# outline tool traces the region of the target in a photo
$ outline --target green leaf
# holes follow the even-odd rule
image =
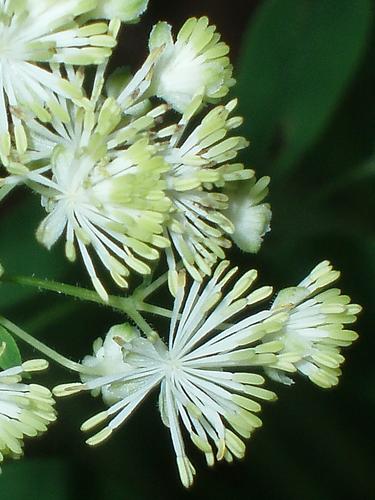
[[[15,341],[8,331],[0,325],[0,368],[5,370],[14,366],[19,366],[22,362],[21,356],[17,345]],[[5,349],[3,349],[5,343]]]
[[[271,168],[274,176],[281,176],[293,169],[307,150],[312,147],[330,120],[352,77],[364,52],[372,18],[370,0],[357,0],[354,9],[352,0],[334,0],[326,1],[304,0],[271,0],[264,2],[246,35],[241,60],[237,91],[240,97],[241,113],[248,117],[244,132],[252,139],[252,162],[259,166],[267,166],[267,171]]]

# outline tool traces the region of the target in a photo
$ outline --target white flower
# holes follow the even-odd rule
[[[345,361],[340,348],[349,346],[358,337],[357,333],[346,329],[345,325],[356,322],[356,315],[362,310],[359,305],[350,303],[350,297],[341,294],[340,290],[336,288],[327,288],[333,282],[338,279],[340,273],[333,270],[332,265],[327,261],[323,261],[296,287],[284,289],[278,295],[271,310],[278,311],[289,311],[289,317],[280,331],[265,337],[264,341],[279,340],[284,343],[284,349],[277,355],[277,363],[267,370],[268,375],[288,385],[294,382],[284,372],[299,372],[321,387],[328,388],[337,385],[341,373],[340,365]]]
[[[164,22],[157,23],[150,36],[150,50],[157,48],[163,49],[153,75],[152,88],[153,94],[171,104],[173,108],[182,113],[187,109],[193,99],[198,95],[203,95],[204,101],[215,102],[227,94],[230,86],[234,84],[232,77],[232,67],[228,58],[229,48],[224,42],[220,42],[220,36],[216,31],[216,26],[210,26],[206,16],[199,19],[193,18],[188,19],[180,31],[175,42],[172,37],[171,26]]]
[[[93,136],[87,147],[80,152],[64,148],[55,149],[51,164],[52,180],[36,173],[30,179],[34,178],[41,184],[45,183],[48,187],[43,197],[43,203],[49,213],[38,228],[37,239],[49,249],[65,231],[66,236],[66,254],[69,260],[76,260],[75,244],[77,245],[94,286],[103,299],[107,299],[106,292],[96,272],[87,247],[91,245],[102,263],[117,284],[122,287],[127,287],[126,278],[130,268],[142,274],[148,274],[152,270],[142,259],[156,260],[159,255],[157,247],[163,247],[169,243],[160,235],[164,217],[163,213],[169,209],[169,204],[164,195],[163,184],[159,175],[167,168],[160,157],[153,156],[152,149],[146,140],[140,140],[126,150],[120,151],[111,160],[101,136]]]
[[[65,232],[67,258],[72,261],[76,259],[77,246],[95,288],[103,299],[107,300],[107,294],[96,272],[89,248],[93,249],[118,286],[126,287],[129,268],[146,275],[152,271],[144,259],[154,260],[159,257],[158,248],[170,244],[162,235],[165,213],[170,209],[170,203],[165,194],[166,183],[160,177],[169,167],[162,157],[156,155],[156,147],[151,145],[145,132],[165,110],[165,105],[150,110],[141,116],[122,121],[122,111],[118,103],[112,98],[100,98],[96,88],[85,109],[66,99],[60,99],[63,113],[55,114],[50,125],[46,125],[33,118],[29,119],[29,149],[10,166],[17,169],[19,165],[24,168],[23,175],[12,175],[5,179],[5,183],[23,182],[42,195],[42,203],[49,215],[44,219],[37,231],[37,239],[49,249]],[[82,75],[71,72],[70,79],[82,85]]]
[[[20,366],[14,367],[0,372],[0,463],[8,456],[15,458],[21,457],[23,453],[23,441],[25,437],[34,437],[46,431],[48,425],[56,419],[56,413],[54,409],[54,400],[50,391],[46,388],[42,386],[34,384],[26,384],[21,382],[23,374],[45,369],[49,365],[44,360],[33,360],[24,363]]]
[[[100,0],[97,7],[90,14],[93,18],[104,19],[119,19],[124,22],[132,22],[137,21],[141,14],[145,12],[147,8],[149,0]]]
[[[174,250],[168,247],[166,251],[170,274],[170,289],[175,293],[177,276],[175,256],[175,251],[183,261],[184,266],[195,280],[200,281],[203,275],[210,275],[212,267],[218,259],[225,258],[224,250],[232,244],[229,239],[235,228],[224,212],[228,207],[228,198],[222,191],[223,187],[234,181],[243,181],[252,177],[255,173],[238,163],[230,163],[237,155],[238,151],[249,145],[243,137],[238,136],[226,137],[231,130],[242,124],[242,117],[230,116],[237,104],[236,100],[230,101],[227,105],[217,106],[209,112],[196,127],[189,131],[189,126],[197,108],[201,102],[199,95],[191,104],[177,125],[159,131],[158,136],[161,139],[170,135],[169,139],[160,144],[160,151],[171,168],[164,174],[167,184],[167,194],[173,204],[173,209],[166,224],[166,236],[171,240]]]
[[[111,53],[112,48],[116,43],[114,38],[108,33],[108,24],[101,22],[86,24],[85,14],[96,6],[98,0],[26,0],[22,1],[10,0],[0,0],[0,157],[3,163],[7,164],[11,145],[10,125],[7,118],[10,118],[14,128],[14,139],[18,149],[23,152],[27,146],[26,134],[22,119],[22,108],[28,108],[43,121],[49,121],[54,114],[60,110],[58,96],[81,100],[82,96],[81,89],[76,85],[62,76],[58,69],[58,64],[73,64],[82,65],[102,63]]]
[[[42,224],[37,234],[40,241],[49,249],[65,230],[67,237],[67,255],[70,260],[74,259],[73,239],[75,239],[95,287],[101,297],[106,298],[106,292],[97,276],[86,246],[92,244],[100,259],[120,286],[125,286],[129,267],[143,274],[151,272],[148,265],[125,254],[129,249],[145,259],[157,259],[159,255],[154,247],[165,247],[170,272],[169,281],[171,290],[175,293],[177,276],[175,253],[181,258],[185,267],[195,280],[201,280],[203,275],[210,275],[212,266],[220,259],[225,258],[225,249],[231,246],[230,236],[236,228],[223,212],[228,208],[228,196],[221,191],[228,183],[250,179],[255,173],[238,163],[230,163],[248,143],[242,136],[227,137],[231,130],[241,125],[242,117],[230,116],[237,104],[235,100],[211,110],[195,128],[191,129],[192,119],[202,103],[203,95],[198,95],[190,104],[177,124],[160,126],[168,107],[164,105],[153,108],[147,97],[160,50],[154,49],[138,72],[119,88],[116,75],[107,86],[112,96],[106,99],[100,96],[104,81],[102,67],[97,70],[91,99],[84,98],[84,110],[68,99],[59,97],[60,104],[49,125],[31,116],[27,117],[28,127],[27,139],[28,147],[25,151],[13,148],[7,168],[10,175],[3,180],[4,188],[16,183],[25,183],[43,195],[43,203],[50,215]],[[68,80],[82,90],[83,84],[83,73],[69,68]],[[115,184],[127,200],[126,207],[114,202],[110,186],[114,188]],[[134,238],[133,230],[137,233],[136,240],[137,249],[129,242],[128,237]],[[155,166],[154,175],[149,175],[151,165]],[[96,235],[87,227],[95,225]],[[135,173],[137,177],[136,189],[134,185]],[[142,155],[143,164],[138,161]]]
[[[101,390],[104,397],[111,405],[108,409],[91,418],[82,425],[82,431],[88,431],[107,420],[105,427],[86,442],[91,445],[96,445],[107,438],[121,425],[152,390],[160,385],[159,408],[164,424],[169,427],[182,483],[187,487],[191,486],[195,470],[186,454],[182,433],[184,427],[193,442],[205,455],[208,464],[213,465],[214,459],[232,461],[234,456],[240,458],[244,456],[245,445],[241,438],[249,438],[253,431],[262,424],[257,414],[261,408],[257,400],[275,400],[275,393],[259,387],[264,383],[263,377],[253,372],[254,368],[276,362],[275,354],[283,345],[278,340],[265,343],[259,342],[265,334],[278,330],[286,315],[267,310],[244,318],[231,326],[226,322],[248,307],[268,297],[273,290],[268,286],[249,292],[257,274],[254,270],[247,272],[225,296],[221,290],[233,276],[237,269],[227,270],[229,262],[222,262],[216,269],[213,276],[205,287],[196,281],[191,287],[189,293],[185,296],[185,274],[180,273],[167,346],[157,335],[151,340],[141,337],[136,329],[117,327],[117,331],[111,330],[102,347],[96,349],[96,357],[89,357],[84,360],[84,365],[97,368],[97,376],[85,376],[82,383],[65,384],[54,389],[55,395],[64,396],[85,390]],[[115,362],[103,364],[103,358],[108,355]],[[123,360],[119,355],[121,347]]]
[[[234,185],[229,185],[225,191],[228,197],[228,209],[224,212],[234,226],[234,230],[231,236],[232,239],[240,249],[246,252],[257,253],[263,241],[263,237],[270,229],[270,225],[272,214],[269,203],[261,203],[268,193],[268,185],[270,181],[270,177],[263,177],[257,181],[254,178],[244,183],[234,183]]]

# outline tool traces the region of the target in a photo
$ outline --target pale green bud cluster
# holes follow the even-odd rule
[[[280,331],[272,334],[269,338],[274,338],[283,341],[283,348],[278,355],[277,362],[270,367],[268,374],[273,378],[287,384],[293,383],[292,379],[285,374],[297,371],[306,376],[313,382],[323,388],[329,388],[338,384],[341,373],[340,365],[345,361],[341,352],[341,347],[347,347],[358,338],[357,332],[347,329],[347,325],[354,323],[361,308],[358,304],[350,304],[350,297],[341,294],[341,290],[334,288],[327,288],[330,284],[338,279],[339,273],[333,270],[332,266],[328,261],[324,261],[315,268],[306,279],[297,286],[283,290],[277,296],[272,307],[273,310],[287,312],[287,318]]]
[[[64,233],[67,259],[74,261],[78,249],[96,290],[103,299],[107,301],[107,292],[96,270],[89,250],[93,250],[118,286],[127,287],[129,274],[133,271],[147,275],[152,271],[149,262],[159,259],[161,250],[165,251],[169,268],[169,287],[174,294],[177,284],[177,259],[182,259],[183,264],[193,278],[200,281],[204,275],[210,275],[212,268],[218,260],[225,258],[225,249],[230,248],[232,234],[241,244],[241,236],[256,241],[246,249],[257,252],[264,233],[269,229],[270,209],[267,205],[256,206],[266,192],[257,195],[254,188],[240,198],[236,190],[227,188],[231,184],[241,184],[250,179],[255,183],[254,172],[235,160],[239,151],[247,147],[248,141],[232,132],[242,124],[242,117],[232,116],[238,101],[234,100],[208,110],[197,125],[192,126],[205,103],[216,102],[227,93],[231,80],[231,68],[226,55],[229,50],[206,18],[197,19],[191,18],[182,28],[175,44],[171,39],[170,28],[160,22],[150,35],[150,55],[135,76],[115,76],[106,86],[104,75],[105,65],[98,66],[91,95],[87,95],[84,70],[66,66],[67,77],[62,80],[66,91],[46,107],[24,108],[22,114],[29,127],[15,127],[14,147],[10,147],[6,163],[8,176],[2,180],[4,187],[25,184],[42,195],[42,203],[49,215],[43,220],[37,231],[37,239],[49,249]],[[185,95],[185,106],[173,106],[173,95],[181,95],[180,82],[169,77],[174,65],[194,64],[186,69],[197,80]],[[98,14],[118,10],[119,2],[107,1],[94,11]],[[119,26],[118,21],[112,19],[108,25],[100,24],[115,41]],[[250,220],[246,210],[229,211],[239,203],[251,203],[255,216]],[[144,2],[123,2],[122,6],[140,14],[145,6]],[[164,75],[169,84],[168,92],[159,91]],[[182,114],[178,120],[169,111],[171,105]],[[90,24],[82,28],[88,31],[99,24]],[[167,102],[159,104],[157,97]]]
[[[176,41],[173,40],[171,26],[164,22],[157,24],[151,33],[149,45],[151,50],[160,49],[161,53],[155,68],[155,73],[152,85],[153,93],[172,105],[174,109],[182,113],[187,109],[193,99],[201,94],[206,102],[216,102],[224,97],[235,82],[232,76],[232,67],[228,58],[229,48],[225,43],[220,41],[220,36],[216,31],[216,26],[209,26],[209,18],[203,17],[199,19],[192,18],[187,21],[178,33]]]

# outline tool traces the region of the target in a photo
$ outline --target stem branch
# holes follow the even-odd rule
[[[107,305],[116,309],[121,309],[120,302],[122,300],[120,297],[110,296],[108,302],[104,302],[96,292],[88,289],[59,282],[51,281],[28,276],[16,276],[5,274],[1,278],[2,281],[15,284],[37,288],[40,290],[49,291],[80,299],[85,301],[97,303],[101,305]]]
[[[147,337],[155,337],[155,332],[142,316],[139,311],[147,312],[161,316],[171,318],[172,312],[167,309],[149,304],[143,302],[144,297],[150,294],[164,283],[167,279],[166,274],[160,277],[148,287],[138,293],[133,297],[122,297],[110,295],[108,302],[104,302],[96,292],[91,290],[63,283],[26,276],[14,276],[6,274],[0,278],[4,282],[37,288],[40,290],[50,291],[72,297],[110,307],[125,314],[134,321],[137,326],[144,332]]]

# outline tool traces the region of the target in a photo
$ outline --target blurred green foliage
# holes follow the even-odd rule
[[[347,361],[339,388],[323,392],[300,378],[294,388],[273,386],[279,395],[279,402],[265,407],[263,414],[264,427],[249,441],[247,459],[232,466],[220,464],[210,471],[197,452],[191,450],[198,472],[196,484],[191,492],[185,492],[179,484],[168,432],[162,425],[153,398],[139,409],[137,415],[106,444],[94,450],[88,450],[79,431],[79,423],[102,407],[101,402],[86,396],[59,402],[60,420],[44,438],[26,443],[27,459],[18,463],[5,463],[0,481],[0,500],[46,499],[53,500],[87,498],[92,500],[185,499],[213,498],[220,500],[228,497],[285,500],[375,499],[373,465],[375,382],[373,326],[375,322],[375,159],[375,83],[373,7],[369,0],[265,0],[258,2],[249,0],[249,12],[259,3],[244,35],[237,68],[238,84],[232,93],[240,98],[240,109],[246,120],[243,130],[253,143],[242,159],[261,175],[270,174],[272,178],[270,199],[274,213],[272,230],[258,256],[250,256],[233,249],[230,255],[232,260],[245,268],[252,266],[260,269],[263,282],[282,287],[296,284],[320,260],[328,258],[344,273],[339,285],[365,308],[359,324],[360,340],[346,353]],[[82,359],[92,341],[121,318],[107,309],[1,284],[0,303],[3,311],[12,319],[72,358]],[[89,284],[79,266],[68,266],[64,261],[61,247],[48,254],[32,237],[43,212],[34,198],[18,198],[11,194],[0,220],[0,260],[8,270]],[[238,24],[243,22],[244,0],[234,0],[227,5],[203,0],[196,6],[186,1],[183,8],[166,0],[154,0],[144,23],[150,25],[160,18],[162,9],[169,12],[169,22],[180,20],[180,14],[208,14],[212,20],[221,19],[229,37],[238,31]],[[144,33],[146,25],[142,24],[126,33],[118,54],[140,50],[135,34]],[[60,381],[67,375],[57,368],[49,373],[53,380]],[[162,331],[166,324],[153,317],[155,327]]]
[[[67,467],[61,461],[51,459],[47,460],[25,460],[18,463],[17,462],[7,465],[6,472],[1,478],[1,500],[7,500],[23,499],[32,500],[67,500],[71,499],[67,471]]]
[[[266,165],[269,172],[276,179],[284,177],[293,170],[306,152],[317,140],[334,112],[356,69],[366,47],[371,21],[371,0],[357,0],[354,9],[352,0],[329,1],[293,0],[273,0],[264,3],[246,35],[239,66],[238,85],[235,91],[240,96],[241,110],[247,119],[244,129],[252,141],[252,156],[256,165]]]

